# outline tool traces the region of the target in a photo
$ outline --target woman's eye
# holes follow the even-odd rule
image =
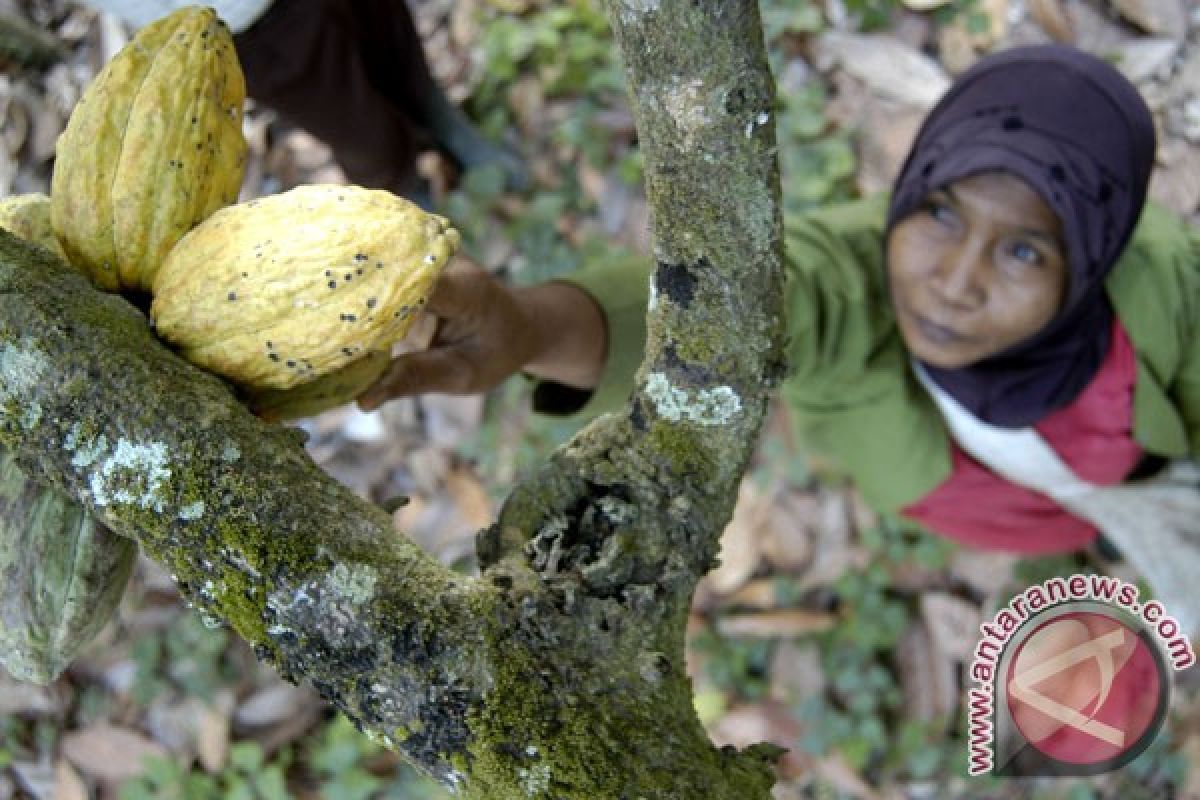
[[[946,225],[953,224],[955,220],[955,216],[953,210],[947,205],[936,200],[930,200],[925,205],[926,212],[935,220]]]
[[[1035,265],[1041,263],[1041,256],[1037,249],[1025,242],[1016,242],[1011,245],[1009,249],[1009,254],[1015,259],[1024,263]]]

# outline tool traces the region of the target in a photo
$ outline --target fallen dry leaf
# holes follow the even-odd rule
[[[509,101],[519,128],[525,135],[535,135],[545,128],[545,98],[542,83],[533,76],[528,75],[519,78],[509,91]]]
[[[485,396],[481,394],[457,396],[453,395],[435,394],[420,397],[420,404],[425,415],[426,433],[431,443],[446,450],[456,450],[477,435],[483,422],[485,402]]]
[[[958,688],[953,662],[936,651],[927,627],[917,619],[907,628],[898,641],[894,655],[904,700],[904,713],[907,718],[925,721],[945,719],[952,713],[957,704]]]
[[[947,25],[940,30],[937,37],[939,58],[942,64],[951,75],[957,76],[964,72],[976,63],[980,56],[976,49],[972,36],[963,25]]]
[[[925,114],[919,109],[880,100],[874,100],[866,104],[863,123],[860,127],[859,160],[857,183],[861,193],[870,194],[890,189],[909,151]]]
[[[967,585],[974,591],[984,596],[994,593],[1009,583],[1012,578],[1014,569],[1019,559],[1014,555],[1006,553],[978,550],[971,548],[959,548],[952,553],[948,567],[951,576]]]
[[[262,728],[280,724],[301,713],[303,708],[317,704],[317,696],[314,690],[307,686],[298,686],[279,680],[256,691],[238,705],[233,717],[235,729],[241,732],[249,729]]]
[[[1200,208],[1200,149],[1179,139],[1165,138],[1159,144],[1159,156],[1162,166],[1156,168],[1152,176],[1149,192],[1152,199],[1181,215],[1186,216]]]
[[[921,618],[929,631],[934,648],[941,655],[949,659],[969,663],[980,635],[981,612],[977,606],[953,595],[942,592],[925,592],[919,600]]]
[[[778,607],[778,602],[775,578],[763,578],[749,581],[734,593],[728,596],[719,604],[723,607],[730,608],[747,608],[761,610],[769,610]]]
[[[231,731],[231,716],[235,703],[234,694],[226,689],[216,693],[212,704],[202,704],[196,716],[193,737],[195,751],[201,767],[210,774],[216,774],[224,770],[229,750]]]
[[[922,593],[931,589],[944,588],[946,582],[943,570],[926,566],[913,559],[907,559],[892,563],[887,567],[891,586],[898,590],[916,593]]]
[[[77,731],[72,731],[64,735],[61,744],[62,752],[81,773],[103,783],[112,786],[144,773],[144,759],[151,757],[165,758],[169,753],[166,748],[137,731],[103,722]]]
[[[1113,51],[1130,37],[1123,25],[1104,6],[1083,0],[1066,0],[1065,9],[1075,36],[1074,45],[1088,52],[1101,54]]]
[[[0,667],[0,715],[15,715],[53,716],[61,713],[64,707],[65,696],[60,683],[44,686],[18,681],[12,678],[4,669]]]
[[[1200,764],[1200,734],[1193,734],[1186,739],[1179,753],[1184,757],[1186,763],[1190,765]],[[1186,780],[1181,791],[1181,797],[1188,798],[1200,798],[1200,770],[1189,768]]]
[[[837,622],[837,616],[830,612],[796,609],[721,615],[716,622],[716,628],[722,635],[734,637],[794,637],[823,632],[831,628]]]
[[[819,59],[829,64],[837,64],[876,92],[906,104],[929,109],[947,89],[950,82],[945,72],[937,62],[893,36],[885,34],[855,34],[830,31],[821,35],[818,40]]]
[[[25,792],[36,800],[49,800],[54,793],[56,782],[55,766],[49,763],[17,760],[12,763],[11,768],[19,787]]]
[[[814,493],[791,490],[777,493],[772,501],[773,511],[769,523],[764,527],[761,545],[764,558],[775,569],[784,572],[792,572],[804,570],[813,559],[816,534],[813,529],[820,524],[820,502]]]
[[[949,4],[950,0],[902,0],[904,6],[911,10],[921,12],[925,12],[937,9]]]
[[[473,556],[475,535],[478,530],[491,522],[491,515],[482,513],[484,498],[469,500],[467,508],[460,508],[459,504],[447,491],[425,496],[417,495],[410,498],[410,502],[396,511],[393,516],[394,527],[444,564],[449,564]]]
[[[594,203],[600,203],[605,196],[609,179],[605,172],[585,161],[579,168],[579,175],[580,187],[586,197]]]
[[[756,488],[751,480],[747,479],[742,482],[733,515],[721,538],[720,565],[702,578],[715,593],[723,595],[732,593],[742,586],[757,570],[761,556],[762,531],[769,524],[772,511],[770,497]]]
[[[1073,43],[1075,39],[1075,34],[1070,18],[1065,10],[1063,0],[1028,0],[1027,7],[1034,20],[1051,38],[1060,43],[1069,44]]]
[[[1187,11],[1183,0],[1111,0],[1113,6],[1121,15],[1144,31],[1151,34],[1178,38],[1182,39],[1186,36],[1188,28]]]
[[[327,705],[322,699],[298,710],[296,715],[280,724],[253,731],[241,737],[257,742],[268,758],[277,751],[293,744],[311,732],[324,716]]]
[[[730,745],[741,748],[760,742],[767,742],[789,749],[779,762],[778,769],[782,776],[793,776],[801,772],[797,742],[801,733],[801,727],[784,705],[770,701],[758,704],[737,706],[730,709],[709,728],[709,735],[717,746]]]
[[[1168,38],[1144,38],[1127,41],[1115,51],[1116,65],[1128,80],[1136,84],[1142,84],[1152,79],[1169,76],[1176,55],[1180,48],[1180,43]],[[1153,107],[1155,98],[1147,96],[1147,100]],[[1144,87],[1143,94],[1148,93]]]
[[[7,75],[0,75],[0,98],[3,104],[0,108],[0,116],[3,120],[3,125],[0,129],[0,136],[4,148],[14,157],[20,153],[25,144],[32,124],[31,97],[27,87]]]
[[[60,758],[56,764],[54,774],[54,789],[49,800],[89,800],[89,794],[86,784],[78,773],[65,758]]]
[[[815,642],[800,642],[785,638],[776,645],[771,656],[769,671],[771,677],[769,693],[772,698],[778,701],[795,705],[809,699],[823,695],[827,687],[827,680],[822,666],[819,648]]]
[[[457,0],[452,7],[449,18],[449,24],[450,40],[455,49],[469,49],[478,41],[481,33],[480,18],[480,8],[477,0]]]
[[[514,14],[521,14],[530,9],[533,5],[532,0],[485,0],[486,3],[502,11]]]
[[[465,466],[456,466],[446,477],[446,491],[455,505],[459,515],[467,527],[476,530],[485,527],[490,524],[494,516],[493,502],[473,469]]]
[[[192,712],[191,705],[187,699],[178,699],[164,692],[153,702],[145,713],[142,723],[148,734],[157,742],[176,754],[191,756],[191,734]]]
[[[870,554],[853,537],[853,514],[847,494],[838,490],[823,490],[818,495],[818,510],[814,531],[816,538],[813,548],[814,556],[812,563],[796,579],[797,589],[810,589],[830,587],[846,570],[862,568],[870,561]]]

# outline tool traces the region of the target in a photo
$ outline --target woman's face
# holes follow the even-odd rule
[[[967,177],[929,195],[921,207],[895,225],[887,242],[887,260],[891,297],[901,335],[910,353],[933,366],[950,369],[968,366],[1026,340],[1045,326],[1056,314],[1065,295],[1069,273],[1060,220],[1039,194],[1018,178],[1005,173],[993,172]]]

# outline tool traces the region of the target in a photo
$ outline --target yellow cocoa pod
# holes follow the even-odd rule
[[[70,263],[51,226],[51,202],[48,196],[39,193],[5,197],[0,200],[0,227],[20,238],[44,248],[63,261]]]
[[[158,335],[177,346],[186,359],[249,389],[289,389],[328,374],[375,350],[386,350],[407,332],[445,264],[458,246],[459,235],[443,217],[425,213],[418,206],[385,191],[338,185],[311,185],[219,210],[187,234],[167,256],[154,283],[151,313]]]
[[[373,351],[353,362],[313,381],[289,389],[279,390],[248,390],[245,400],[253,411],[267,421],[280,422],[309,417],[352,401],[375,382],[387,369],[391,361],[390,353],[382,351]]]
[[[149,291],[160,263],[178,239],[215,210],[236,200],[244,173],[246,144],[241,128],[245,84],[229,30],[210,8],[186,7],[148,25],[108,63],[83,94],[58,141],[51,193],[53,227],[67,254],[101,289]]]

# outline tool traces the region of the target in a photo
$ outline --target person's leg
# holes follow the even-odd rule
[[[529,180],[527,169],[521,160],[508,149],[485,138],[463,112],[449,100],[432,77],[418,33],[405,0],[344,0],[355,20],[364,64],[370,79],[379,92],[390,99],[415,123],[429,133],[436,144],[465,170],[496,163],[504,169],[510,188],[522,189],[527,187]]]
[[[421,146],[421,135],[394,102],[376,89],[364,66],[355,23],[345,3],[334,0],[280,0],[248,30],[234,37],[250,96],[327,143],[349,179],[358,185],[389,190],[430,207],[429,191],[415,173],[415,160]]]

